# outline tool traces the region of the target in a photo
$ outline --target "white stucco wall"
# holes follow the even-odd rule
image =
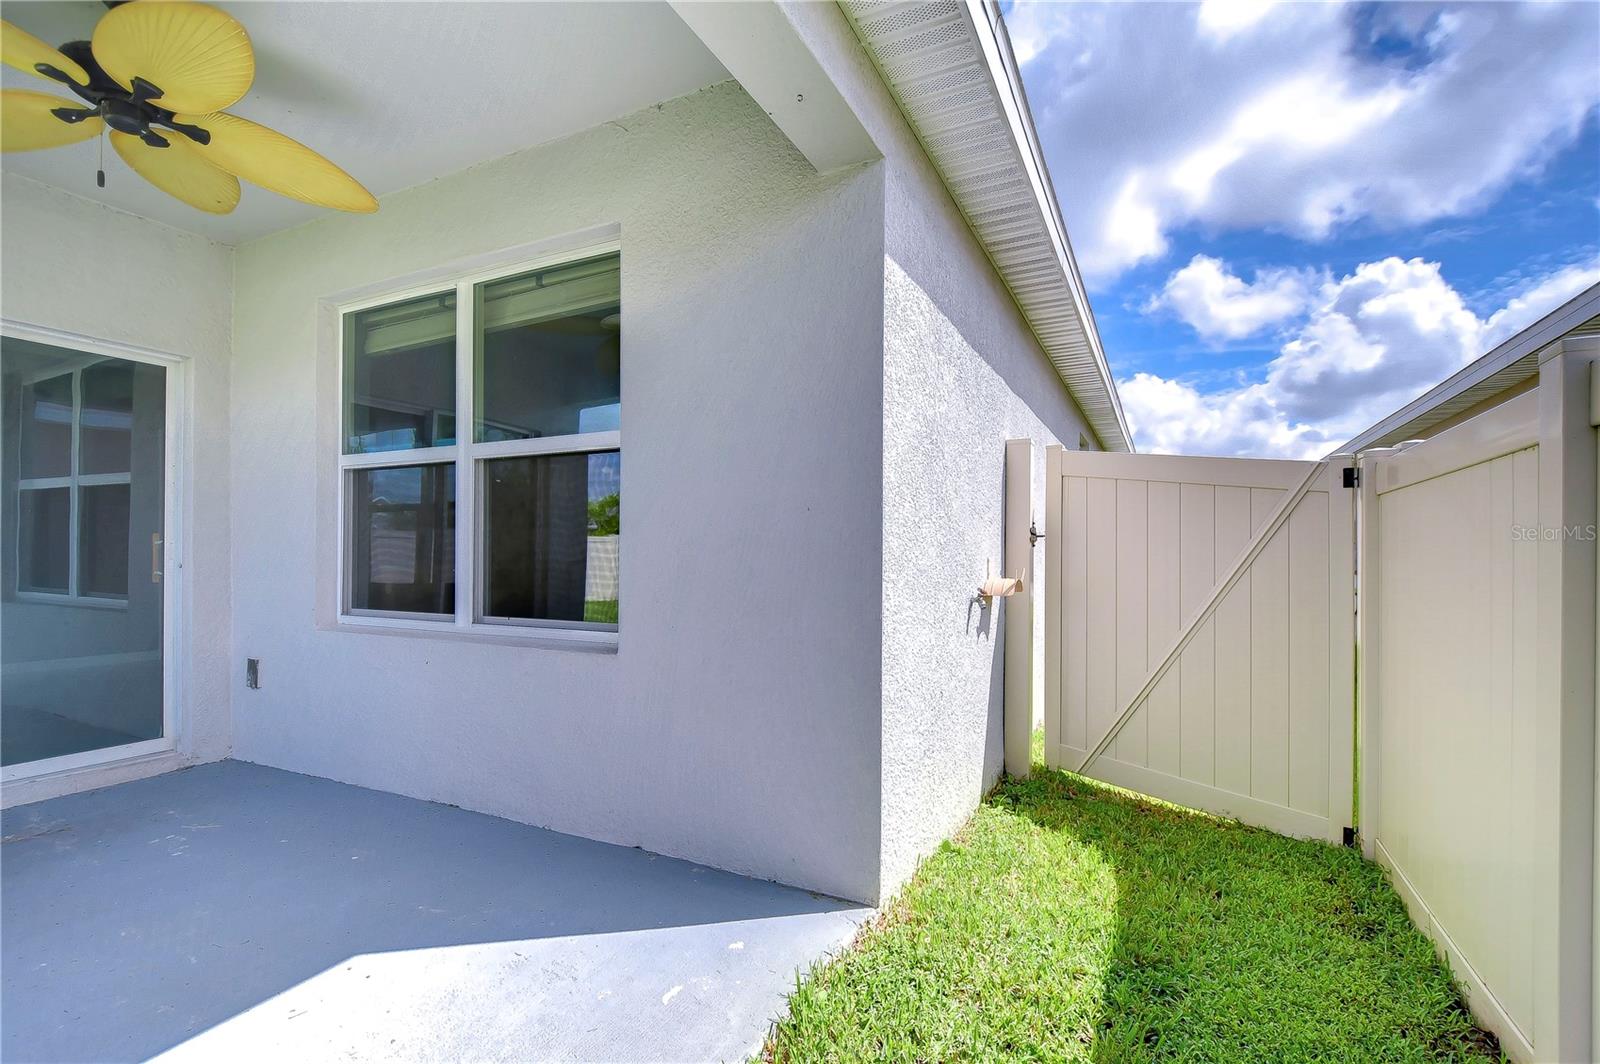
[[[796,3],[784,7],[845,94],[885,157],[883,493],[882,535],[883,585],[882,892],[889,893],[914,871],[917,861],[961,824],[1002,769],[1003,605],[987,616],[970,603],[980,581],[1003,568],[1004,441],[1024,437],[1034,440],[1034,494],[1042,511],[1044,446],[1059,442],[1075,448],[1088,426],[836,6]],[[1035,595],[1035,705],[1042,687],[1043,595]],[[1043,577],[1043,546],[1035,553],[1035,572]]]
[[[971,604],[979,580],[1002,567],[1004,441],[1035,440],[1034,493],[1042,504],[1044,445],[1076,442],[1086,425],[835,6],[784,6],[885,155],[884,161],[820,178],[756,105],[731,82],[390,197],[375,217],[330,216],[232,251],[14,178],[5,181],[6,314],[196,358],[194,610],[193,756],[246,759],[484,811],[874,902],[898,887],[923,855],[959,825],[1001,769],[1002,622]],[[620,226],[624,265],[622,634],[615,654],[343,629],[334,624],[336,357],[318,327],[319,301],[450,264],[606,226]],[[89,303],[59,281],[93,258],[112,263]],[[243,658],[262,659],[262,689],[243,689]]]
[[[747,96],[731,82],[384,199],[376,217],[330,217],[241,247],[236,258],[233,382],[234,660],[262,659],[262,689],[234,691],[236,757],[449,803],[863,900],[876,898],[879,861],[883,211],[880,165],[819,178]],[[318,448],[331,411],[330,369],[315,326],[318,299],[461,259],[605,225],[620,225],[623,261],[623,475],[620,648],[613,655],[341,630],[329,626],[331,526],[332,447]]]
[[[180,681],[183,697],[177,756],[75,776],[7,786],[6,803],[28,801],[92,785],[102,785],[172,768],[174,764],[226,757],[230,741],[230,688],[229,439],[228,416],[232,250],[197,236],[130,215],[10,173],[0,179],[0,315],[27,325],[150,349],[185,359],[188,383],[186,501],[188,523],[183,551],[187,605],[183,619],[187,637]]]

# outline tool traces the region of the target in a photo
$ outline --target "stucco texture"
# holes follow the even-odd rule
[[[784,10],[833,77],[884,155],[885,186],[883,394],[882,631],[882,838],[880,894],[888,895],[914,871],[917,861],[961,824],[1002,769],[1003,605],[985,615],[971,601],[985,575],[1000,575],[1004,559],[1004,450],[1008,437],[1034,440],[1033,495],[1042,511],[1044,447],[1058,442],[1074,447],[1088,426],[836,5],[785,3]],[[1035,702],[1042,687],[1042,596],[1035,595]],[[1044,575],[1042,548],[1034,556],[1036,583]]]
[[[173,351],[195,362],[189,751],[250,761],[441,802],[869,902],[885,899],[968,814],[1002,766],[1003,604],[985,612],[971,601],[981,579],[1002,572],[1005,440],[1034,440],[1034,506],[1042,505],[1044,446],[1076,442],[1086,423],[835,5],[783,4],[784,12],[848,99],[884,159],[819,176],[737,84],[723,84],[391,196],[376,216],[330,216],[231,250],[16,179],[5,179],[5,312],[22,320]],[[514,252],[602,231],[620,232],[623,266],[621,630],[615,653],[552,649],[523,641],[380,632],[337,624],[339,373],[333,306]],[[59,281],[96,259],[107,267],[77,291]],[[243,688],[244,658],[261,659],[262,687]]]
[[[235,753],[243,759],[439,801],[857,899],[878,897],[883,181],[877,166],[820,178],[740,88],[730,82],[386,198],[376,217],[332,217],[243,246],[237,254],[232,405],[238,444],[233,451],[234,503],[234,657],[262,659],[262,689],[236,692]],[[347,631],[327,622],[337,591],[327,576],[335,549],[336,356],[317,329],[317,301],[458,260],[606,225],[620,225],[623,266],[621,632],[615,654]]]

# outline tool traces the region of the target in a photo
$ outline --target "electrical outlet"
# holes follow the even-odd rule
[[[259,659],[253,658],[246,658],[246,687],[250,689],[259,689],[260,683]]]

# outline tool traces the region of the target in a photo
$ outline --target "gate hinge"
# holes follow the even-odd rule
[[[1342,842],[1345,847],[1355,847],[1357,844],[1357,836],[1355,828],[1347,826],[1342,829]]]
[[[1350,466],[1343,468],[1343,486],[1346,488],[1357,488],[1360,484],[1360,472],[1358,467]]]

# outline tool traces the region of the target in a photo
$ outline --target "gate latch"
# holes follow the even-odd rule
[[[1047,537],[1045,533],[1039,531],[1036,526],[1036,522],[1030,521],[1029,535],[1031,547],[1036,547],[1039,540]]]
[[[1343,486],[1346,488],[1355,488],[1359,486],[1360,482],[1360,476],[1358,467],[1353,466],[1343,467]]]

